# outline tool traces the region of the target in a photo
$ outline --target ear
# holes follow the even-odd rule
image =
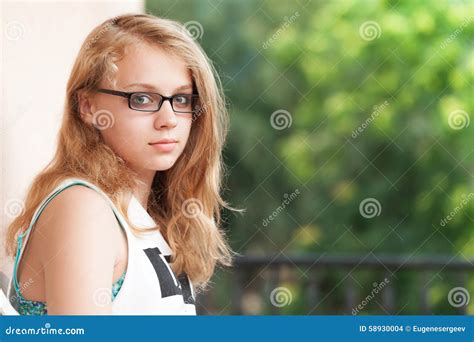
[[[84,91],[80,91],[77,96],[78,104],[78,108],[81,119],[86,123],[92,126],[94,109],[93,100],[91,94]]]

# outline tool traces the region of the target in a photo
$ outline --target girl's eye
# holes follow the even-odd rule
[[[133,96],[132,101],[134,105],[139,106],[147,105],[151,103],[153,103],[153,99],[149,96],[145,94],[138,94]]]
[[[174,101],[176,105],[183,106],[188,105],[190,103],[190,99],[188,98],[191,96],[185,95],[177,95],[174,97]]]

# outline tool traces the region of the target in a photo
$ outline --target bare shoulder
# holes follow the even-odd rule
[[[38,220],[35,228],[39,233],[36,237],[43,240],[41,245],[45,246],[40,253],[40,259],[44,270],[48,309],[53,314],[96,313],[108,313],[108,305],[96,305],[94,292],[98,289],[111,288],[115,261],[120,233],[120,228],[111,208],[104,197],[92,189],[82,186],[73,186],[62,191],[48,204]]]
[[[49,242],[54,242],[55,237],[60,237],[71,234],[85,234],[90,237],[105,238],[109,235],[117,230],[118,223],[109,204],[103,196],[94,190],[84,186],[73,186],[63,190],[49,202],[38,219],[35,230],[41,231],[39,235],[47,237]]]

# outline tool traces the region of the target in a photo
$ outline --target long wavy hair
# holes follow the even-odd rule
[[[98,129],[85,123],[80,117],[78,95],[94,91],[105,77],[113,83],[117,67],[115,63],[123,56],[126,47],[139,43],[146,43],[158,46],[166,52],[183,59],[190,70],[194,86],[200,97],[201,111],[193,117],[193,123],[186,147],[172,168],[156,173],[148,202],[148,211],[158,225],[151,230],[160,230],[173,251],[172,268],[178,275],[186,271],[197,291],[206,289],[217,265],[231,266],[234,254],[227,242],[225,234],[221,227],[221,208],[237,211],[221,198],[222,175],[225,170],[222,160],[222,151],[228,127],[228,115],[219,77],[205,53],[181,24],[174,21],[145,14],[127,14],[107,20],[93,30],[83,43],[72,70],[67,86],[65,107],[55,155],[48,165],[36,176],[27,192],[23,213],[15,218],[8,228],[6,244],[8,254],[14,257],[17,236],[28,228],[35,210],[46,196],[66,178],[72,177],[85,179],[100,187],[111,199],[127,220],[134,232],[139,234],[140,230],[133,226],[127,215],[126,195],[135,187],[138,181],[135,174],[123,159],[105,144]]]

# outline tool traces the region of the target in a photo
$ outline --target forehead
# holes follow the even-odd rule
[[[191,73],[184,60],[177,56],[172,54],[161,48],[147,44],[137,44],[126,49],[124,53],[123,58],[116,63],[118,69],[115,77],[118,87],[123,88],[130,84],[136,83],[140,83],[152,85],[156,90],[164,94],[169,93],[180,87],[191,83]]]

